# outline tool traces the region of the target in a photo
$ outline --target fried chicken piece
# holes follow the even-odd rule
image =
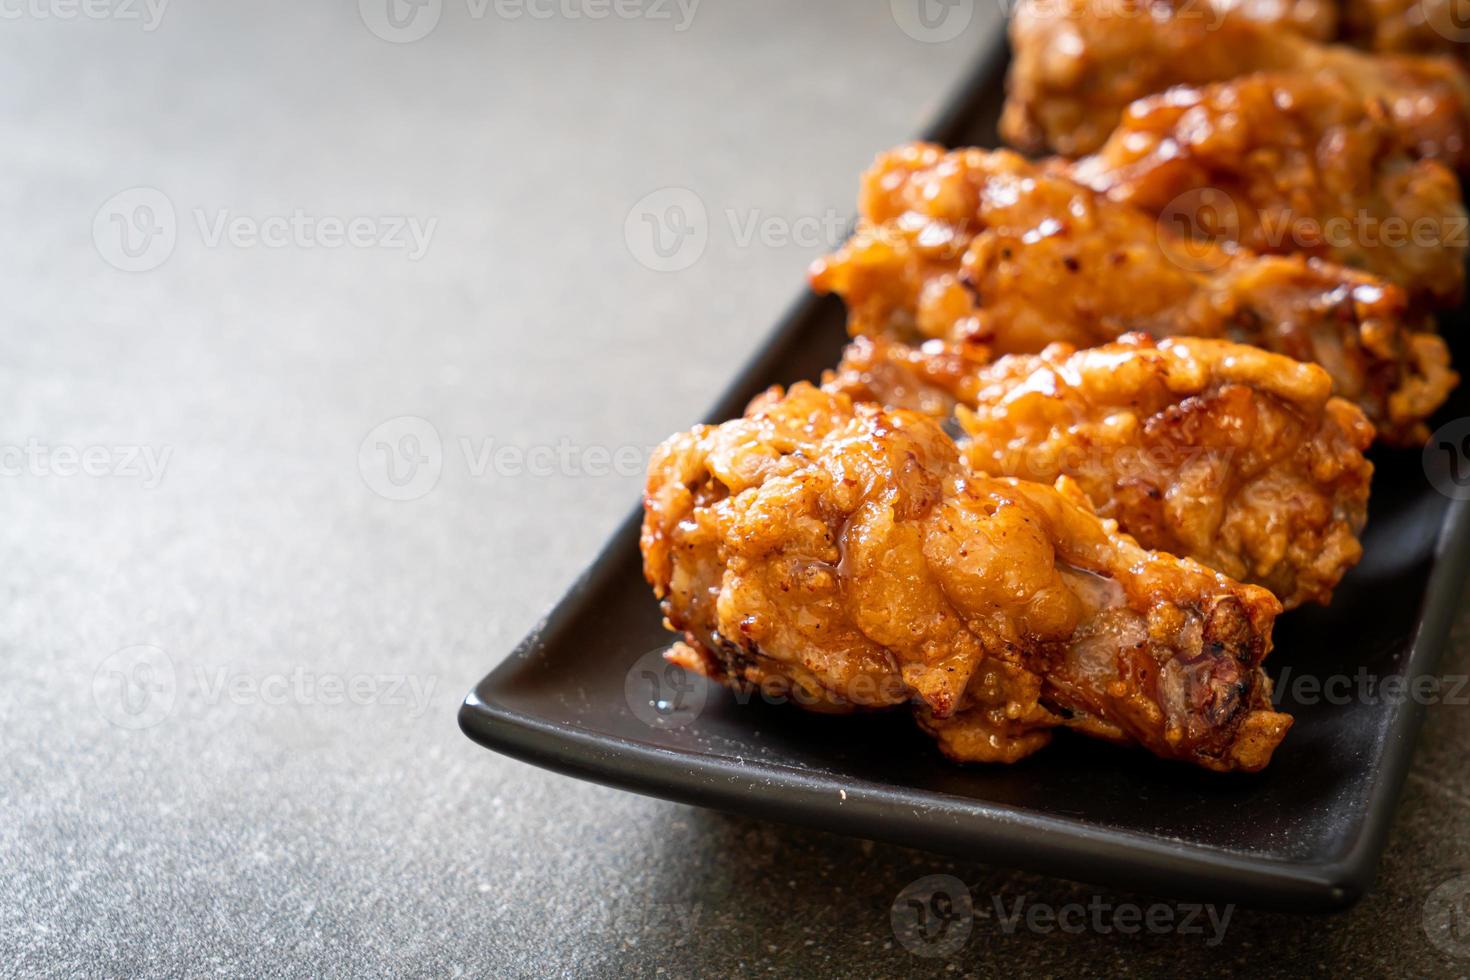
[[[996,360],[991,350],[982,344],[927,340],[919,347],[881,336],[858,336],[845,348],[837,368],[824,373],[821,386],[825,390],[846,395],[855,402],[874,402],[892,409],[904,409],[947,421],[962,406],[973,408],[989,385],[987,374]]]
[[[1337,394],[1361,406],[1386,442],[1411,445],[1428,435],[1424,423],[1457,383],[1443,339],[1421,328],[1429,318],[1411,313],[1403,290],[1372,275],[1300,256],[1265,256],[1176,235],[1150,215],[1039,167],[1008,151],[961,150],[950,153],[929,144],[912,144],[882,155],[864,177],[858,231],[838,253],[813,265],[812,282],[818,291],[839,293],[848,305],[853,335],[884,336],[913,344],[932,338],[987,346],[998,354],[1039,352],[1056,341],[1089,348],[1138,330],[1157,337],[1188,336],[1229,339],[1323,366],[1331,376]]]
[[[1239,16],[1264,26],[1288,31],[1319,41],[1329,41],[1338,36],[1340,16],[1337,0],[1206,0],[1190,0],[1190,5],[1175,12],[1175,16],[1183,14],[1206,18],[1215,22],[1227,16]]]
[[[1286,733],[1292,719],[1271,709],[1269,681],[1260,669],[1280,605],[1267,591],[1229,580],[1191,561],[1146,551],[1091,512],[1076,489],[985,477],[965,470],[955,444],[931,417],[854,403],[844,395],[802,384],[758,398],[743,419],[674,436],[653,455],[641,542],[645,570],[672,629],[685,635],[671,660],[733,685],[754,684],[816,710],[847,711],[915,703],[919,723],[936,736],[944,752],[961,761],[1013,762],[1043,747],[1054,728],[1065,727],[1220,771],[1261,769]]]
[[[1346,0],[1342,15],[1345,36],[1354,43],[1381,53],[1441,54],[1456,57],[1463,62],[1470,58],[1470,30],[1456,9],[1456,0]]]
[[[1112,519],[1144,547],[1191,558],[1237,580],[1269,588],[1289,610],[1309,601],[1327,604],[1341,577],[1359,561],[1373,466],[1362,455],[1373,440],[1373,428],[1356,405],[1331,396],[1331,380],[1322,368],[1226,341],[1185,338],[1156,342],[1134,333],[1113,344],[1081,351],[1063,343],[1050,346],[1039,355],[1010,355],[988,364],[969,347],[932,342],[919,350],[892,341],[859,339],[823,386],[850,396],[939,415],[954,409],[966,437],[960,443],[962,457],[978,473],[1051,483],[1064,476],[1075,481],[1102,517]]]
[[[1104,5],[1088,0],[1021,0],[1009,25],[1013,55],[1000,131],[1009,143],[1032,152],[1048,148],[1071,158],[1098,151],[1131,102],[1181,84],[1203,85],[1258,71],[1292,71],[1338,78],[1366,101],[1378,101],[1417,156],[1442,160],[1459,172],[1470,160],[1470,81],[1454,60],[1428,57],[1371,55],[1342,45],[1326,45],[1232,10],[1223,12],[1193,0],[1122,0]]]
[[[1092,188],[1161,217],[1176,231],[1217,242],[1238,242],[1258,253],[1299,253],[1363,269],[1403,287],[1413,303],[1425,309],[1456,307],[1463,297],[1468,224],[1457,175],[1439,161],[1414,159],[1379,102],[1365,102],[1339,78],[1291,73],[1261,73],[1203,87],[1183,86],[1134,102],[1099,154],[1076,162],[1069,175]]]

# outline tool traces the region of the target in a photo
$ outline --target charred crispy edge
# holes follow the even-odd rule
[[[1206,735],[1187,744],[1169,732],[1127,732],[1127,740],[1161,756],[1195,764],[1214,771],[1257,771],[1265,767],[1293,724],[1291,716],[1275,711],[1270,701],[1271,682],[1260,666],[1270,651],[1272,624],[1281,607],[1278,601],[1263,590],[1249,587],[1256,602],[1231,594],[1216,596],[1195,610],[1203,622],[1201,652],[1188,663],[1205,665],[1202,686],[1209,691],[1209,701],[1199,706],[1198,717],[1205,723]],[[668,600],[664,604],[670,629],[682,632],[684,640],[667,659],[738,692],[756,689],[785,696],[800,684],[786,680],[774,691],[759,662],[767,656],[759,650],[731,641],[717,632],[700,634],[681,622]],[[820,700],[813,691],[807,708],[831,711],[878,710],[903,706],[902,698],[889,704],[857,704],[822,686]],[[924,722],[925,706],[905,689],[920,726],[934,732]],[[1037,674],[1046,689],[1047,671],[1024,657],[1019,667]],[[1058,714],[1057,726],[1066,727],[1066,720]]]
[[[1265,767],[1293,724],[1291,716],[1275,711],[1270,701],[1271,681],[1260,666],[1271,650],[1274,619],[1282,610],[1279,602],[1263,590],[1254,589],[1265,601],[1248,602],[1233,593],[1215,597],[1199,610],[1204,622],[1201,652],[1192,662],[1206,665],[1202,685],[1211,698],[1198,709],[1209,735],[1197,745],[1180,747],[1176,757],[1219,771],[1257,771]]]
[[[665,615],[665,627],[682,634],[684,641],[664,656],[669,661],[733,689],[750,682],[745,671],[755,666],[758,654],[752,655],[736,644],[729,641],[716,631],[698,632],[679,615],[671,600],[665,599],[662,604]]]
[[[1138,745],[1156,754],[1221,772],[1262,770],[1293,725],[1291,716],[1275,711],[1270,702],[1271,682],[1259,665],[1270,648],[1270,620],[1263,629],[1252,618],[1237,596],[1216,596],[1202,612],[1204,621],[1203,647],[1197,661],[1206,663],[1212,698],[1199,712],[1207,723],[1208,735],[1197,743],[1183,744],[1163,731],[1160,738],[1138,738],[1139,733],[1125,733],[1124,743]],[[666,658],[738,692],[770,688],[759,669],[760,650],[748,650],[716,633],[703,637],[690,630],[683,630],[684,640]],[[823,691],[831,697],[823,703],[827,711],[876,710],[901,707],[904,702],[882,705],[862,705],[847,701],[835,692]],[[929,707],[910,697],[920,727],[936,736]],[[1044,694],[1040,705],[1055,716],[1055,727],[1068,727],[1064,716],[1050,707]],[[1040,735],[1032,750],[1041,748],[1049,739],[1048,728],[1037,728],[1033,734]],[[1021,668],[1038,674],[1045,690],[1046,672],[1023,662]],[[960,762],[975,761],[956,758],[941,741],[940,750]],[[1226,674],[1220,686],[1213,683],[1216,671]],[[783,684],[775,694],[788,694],[792,685]]]
[[[881,711],[903,707],[908,704],[921,705],[915,694],[895,679],[893,693],[898,696],[888,702],[863,703],[823,684],[814,675],[805,677],[810,686],[802,684],[801,672],[790,663],[771,658],[755,646],[746,647],[731,641],[718,632],[703,635],[691,630],[682,630],[683,641],[664,655],[666,660],[718,683],[743,696],[757,689],[772,697],[793,697],[802,708],[823,713],[841,713]],[[769,673],[762,667],[761,660],[768,660],[780,669]]]
[[[967,405],[974,400],[974,387],[985,379],[984,370],[996,362],[992,352],[984,346],[951,341],[931,340],[918,344],[859,335],[849,342],[837,367],[822,373],[822,389],[847,395],[855,402],[872,402],[888,407],[916,411],[941,420],[951,415],[957,405]]]
[[[683,630],[683,649],[690,651],[696,656],[670,657],[673,661],[706,677],[732,687],[747,680],[744,670],[755,665],[755,658],[746,653],[737,645],[729,642],[716,632],[703,637],[692,630]]]

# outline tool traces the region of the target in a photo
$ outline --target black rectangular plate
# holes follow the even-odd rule
[[[1348,907],[1370,886],[1409,765],[1423,708],[1416,703],[1354,697],[1349,704],[1296,704],[1289,684],[1280,702],[1298,721],[1268,771],[1252,776],[1219,776],[1066,734],[1033,758],[1011,767],[959,766],[945,761],[903,713],[843,718],[813,716],[794,707],[747,701],[692,677],[689,690],[667,690],[674,711],[666,721],[649,707],[652,678],[633,666],[672,641],[641,573],[635,512],[539,628],[469,694],[458,717],[465,734],[489,748],[562,773],[673,800],[1163,895],[1304,911]],[[1300,610],[1280,620],[1270,670],[1295,677],[1366,673],[1379,677],[1431,675],[1445,645],[1470,557],[1470,508],[1434,490],[1420,452],[1376,452],[1378,468],[1363,562],[1345,581],[1331,609]],[[844,339],[844,312],[836,299],[803,298],[709,417],[714,422],[738,416],[750,398],[769,385],[816,377],[837,360]],[[927,138],[950,145],[994,145],[1006,54],[999,45],[963,85]],[[1470,416],[1463,390],[1443,418]]]

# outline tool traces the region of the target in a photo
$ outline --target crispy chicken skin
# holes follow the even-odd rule
[[[661,600],[669,627],[685,635],[670,659],[733,685],[756,684],[818,710],[841,711],[909,704],[946,754],[960,761],[1012,762],[1044,746],[1054,728],[1067,727],[1217,771],[1259,771],[1290,728],[1291,718],[1271,709],[1269,682],[1260,669],[1280,604],[1263,589],[1235,582],[1185,559],[1146,551],[1091,512],[1076,488],[985,477],[966,470],[954,442],[926,415],[855,404],[845,396],[800,383],[784,396],[778,389],[755,401],[743,419],[674,436],[655,453],[650,467],[641,544],[646,576]]]
[[[1192,558],[1237,580],[1269,588],[1289,610],[1308,601],[1327,604],[1340,578],[1359,561],[1373,466],[1362,455],[1373,440],[1373,429],[1357,406],[1331,395],[1331,380],[1322,368],[1226,341],[1185,338],[1159,342],[1134,333],[1113,344],[1082,351],[1059,343],[1036,355],[1010,355],[989,364],[970,347],[932,342],[920,350],[887,340],[856,340],[823,387],[854,397],[939,415],[954,407],[966,436],[959,444],[964,461],[978,473],[1052,483],[1062,476],[1074,480],[1102,517],[1115,520],[1144,547]]]
[[[1180,84],[1203,85],[1258,71],[1296,71],[1339,78],[1365,100],[1379,101],[1418,157],[1441,159],[1459,171],[1469,162],[1470,82],[1454,59],[1406,55],[1372,55],[1345,46],[1321,44],[1294,31],[1247,16],[1238,9],[1223,11],[1197,0],[1020,0],[1009,26],[1013,56],[1000,132],[1009,143],[1031,152],[1049,149],[1072,158],[1097,151],[1131,102]]]
[[[1404,288],[1413,302],[1425,309],[1454,307],[1463,296],[1468,223],[1456,174],[1439,161],[1414,159],[1379,102],[1366,102],[1341,80],[1330,75],[1260,73],[1202,87],[1183,86],[1133,102],[1101,151],[1070,168],[1070,176],[1117,201],[1132,204],[1173,223],[1181,234],[1240,243],[1258,253],[1298,253],[1366,270]]]
[[[1342,13],[1344,34],[1354,43],[1381,53],[1410,53],[1451,55],[1465,62],[1470,56],[1470,28],[1465,22],[1463,13],[1456,11],[1457,0],[1346,0]]]
[[[1338,393],[1361,407],[1387,443],[1415,443],[1428,434],[1424,423],[1457,383],[1442,338],[1412,327],[1428,320],[1411,312],[1402,289],[1368,274],[1301,256],[1262,256],[1176,235],[1156,218],[1005,151],[961,150],[948,153],[933,144],[910,144],[881,155],[863,179],[858,231],[836,254],[813,265],[813,287],[840,295],[848,306],[853,335],[882,336],[914,344],[929,339],[984,345],[997,354],[1037,353],[1056,341],[1082,348],[1107,343],[1129,332],[1228,339],[1324,366]]]

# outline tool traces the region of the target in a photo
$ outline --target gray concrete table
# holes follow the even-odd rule
[[[875,151],[916,132],[995,26],[998,10],[964,0],[920,20],[906,2],[452,0],[234,4],[133,0],[17,0],[0,5],[4,329],[0,333],[0,536],[4,680],[0,697],[0,975],[269,974],[958,976],[1135,973],[1449,974],[1470,968],[1423,926],[1432,889],[1470,869],[1470,711],[1434,709],[1377,891],[1350,915],[1308,919],[1236,911],[1219,943],[1204,935],[1007,930],[993,903],[1144,905],[1146,900],[853,840],[693,810],[557,777],[479,750],[454,723],[459,698],[537,621],[628,509],[641,483],[624,461],[697,417],[798,291],[806,262],[833,244],[851,215],[857,173]],[[894,938],[888,908],[907,883],[949,873],[970,885],[979,911],[969,938],[950,958],[923,959]],[[705,208],[709,235],[686,247],[653,249],[642,215],[670,203]],[[1448,671],[1465,670],[1470,646],[1463,621]]]

